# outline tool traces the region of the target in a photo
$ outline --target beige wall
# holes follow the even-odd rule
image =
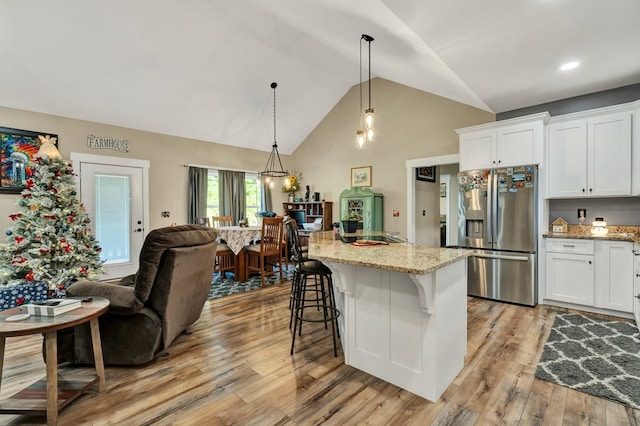
[[[220,166],[237,169],[258,171],[263,168],[268,156],[266,152],[245,149],[119,127],[43,114],[0,107],[0,126],[58,134],[60,151],[64,158],[69,159],[70,151],[145,160],[150,160],[149,180],[150,184],[150,223],[147,229],[153,229],[169,225],[173,222],[180,224],[187,223],[187,199],[188,169],[182,165],[189,164]],[[91,149],[87,147],[87,138],[90,134],[100,137],[110,137],[129,140],[130,151],[126,153],[103,149]],[[0,194],[0,229],[4,230],[12,225],[8,215],[15,210],[14,206],[16,195],[8,194]],[[171,218],[162,218],[160,211],[171,211]],[[270,146],[269,135],[265,135],[265,144]],[[291,161],[287,156],[282,156],[286,165]],[[274,200],[281,195],[276,192]]]
[[[376,141],[364,150],[358,150],[355,145],[355,135],[359,122],[359,91],[357,85],[351,88],[311,133],[292,155],[293,163],[303,174],[303,185],[310,184],[312,192],[317,191],[328,201],[334,201],[333,220],[338,221],[339,192],[350,187],[350,171],[352,167],[372,166],[372,190],[384,194],[384,229],[391,231],[398,231],[405,236],[407,227],[406,160],[458,153],[458,137],[453,129],[494,121],[495,114],[376,77],[372,82],[372,105],[375,109],[377,133]],[[429,200],[432,221],[437,220],[439,207],[437,184],[429,184],[435,187]],[[400,211],[400,217],[392,217],[392,210]]]
[[[303,175],[302,185],[311,185],[311,192],[319,192],[325,200],[334,202],[333,220],[338,221],[339,193],[350,186],[351,167],[372,166],[373,190],[384,194],[385,229],[400,232],[406,236],[406,160],[458,153],[458,138],[453,129],[493,121],[496,117],[491,113],[382,79],[377,78],[372,81],[372,94],[377,120],[377,140],[364,150],[357,150],[354,142],[359,120],[359,91],[357,85],[351,88],[303,142],[291,157],[281,156],[286,168],[301,171]],[[150,229],[187,221],[187,169],[184,164],[207,165],[257,171],[264,167],[268,153],[79,120],[0,107],[0,126],[59,134],[61,154],[68,159],[70,151],[149,160],[151,165],[149,173],[150,185]],[[110,150],[91,150],[85,145],[89,134],[97,136],[129,140],[130,152],[122,153]],[[0,229],[5,229],[11,225],[8,214],[14,211],[15,195],[0,194]],[[284,195],[277,184],[273,194],[274,211],[281,214]],[[432,209],[437,219],[438,191],[433,191]],[[171,218],[161,218],[160,211],[171,211]],[[393,209],[401,211],[398,218],[391,217]],[[269,135],[265,135],[265,144],[269,143]],[[303,190],[297,196],[305,196]]]

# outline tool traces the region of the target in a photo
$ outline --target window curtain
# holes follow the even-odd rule
[[[240,219],[244,219],[246,203],[245,186],[245,173],[241,172],[224,170],[219,170],[218,174],[219,178],[219,191],[220,209],[221,215],[228,215],[232,216],[234,224],[237,224]]]
[[[207,198],[208,170],[204,168],[193,167],[189,167],[189,180],[188,203],[188,219],[190,224],[196,224],[196,217],[207,217]]]
[[[264,179],[260,177],[261,193],[261,209],[265,211],[273,211],[272,206],[272,198],[271,189],[269,185],[265,183]]]

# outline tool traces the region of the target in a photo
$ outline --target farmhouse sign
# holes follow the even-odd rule
[[[87,145],[89,148],[100,149],[110,149],[122,152],[129,152],[129,142],[126,140],[119,140],[114,138],[108,137],[97,137],[93,135],[88,135],[87,140]]]

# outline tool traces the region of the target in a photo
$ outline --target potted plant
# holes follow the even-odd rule
[[[342,222],[343,231],[346,233],[355,233],[357,229],[359,222],[361,218],[359,214],[355,211],[348,211],[343,215]]]

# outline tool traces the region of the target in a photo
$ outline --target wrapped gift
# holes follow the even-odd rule
[[[37,301],[43,301],[47,299],[47,285],[41,282],[4,287],[0,287],[0,310],[4,310],[12,308],[16,306]]]

